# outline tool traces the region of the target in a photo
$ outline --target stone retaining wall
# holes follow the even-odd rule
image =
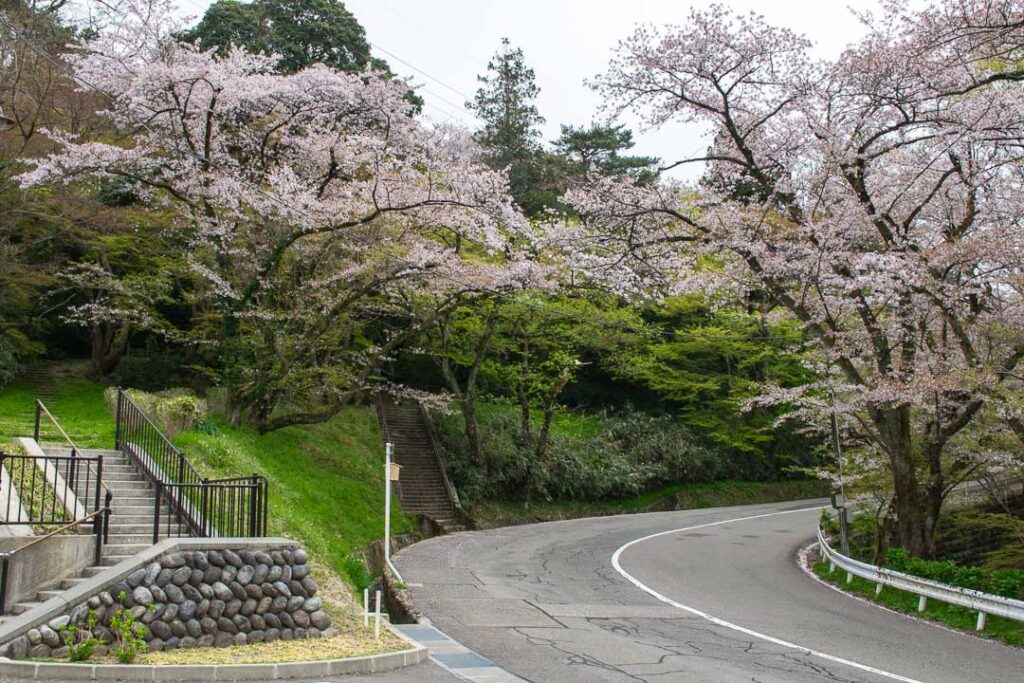
[[[331,628],[330,620],[317,593],[318,586],[311,576],[306,552],[300,548],[259,550],[204,549],[168,552],[91,595],[87,599],[27,631],[6,644],[0,653],[11,658],[61,658],[67,654],[57,629],[70,623],[83,631],[92,610],[98,619],[93,633],[107,644],[113,641],[110,622],[119,609],[130,611],[147,628],[145,638],[149,650],[234,645],[318,637]]]

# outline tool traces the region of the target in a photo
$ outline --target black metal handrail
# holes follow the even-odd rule
[[[85,523],[91,522],[96,539],[95,550],[95,564],[100,565],[102,558],[102,544],[106,542],[107,524],[110,512],[109,506],[104,509],[98,509],[86,516],[71,522],[31,541],[13,550],[0,554],[0,614],[5,614],[11,560],[19,553],[23,552],[27,549]]]
[[[75,458],[79,457],[80,450],[73,441],[50,411],[46,407],[41,400],[36,399],[35,404],[35,416],[33,438],[37,445],[40,445],[41,423],[44,415],[57,430],[70,448],[70,454],[71,458]],[[112,496],[112,491],[102,479],[102,477],[97,474],[95,478],[98,483],[106,492],[108,499]],[[107,503],[109,508],[109,499]]]
[[[174,446],[151,419],[135,404],[123,389],[117,391],[115,446],[138,464],[144,475],[154,486],[157,495],[154,509],[153,542],[157,542],[161,534],[161,508],[167,504],[176,517],[165,517],[166,535],[180,535],[183,530],[194,536],[265,536],[267,526],[267,480],[259,475],[213,480],[203,478],[181,450]],[[237,509],[243,500],[246,507],[243,515]]]
[[[265,477],[255,474],[249,477],[214,480],[205,480],[199,484],[157,483],[154,509],[153,542],[158,542],[161,536],[179,536],[184,531],[206,537],[261,537],[266,535],[268,482]],[[170,503],[180,511],[176,516],[167,516],[162,523],[161,510],[164,502]]]
[[[78,503],[84,501],[83,510],[99,511],[110,507],[110,494],[104,493],[102,480],[103,456],[55,456],[11,455],[0,452],[0,473],[6,472],[9,478],[9,485],[0,498],[0,507],[4,512],[3,525],[38,525],[66,524],[76,521],[77,515],[68,509],[67,502],[72,495]],[[40,459],[44,468],[51,468],[61,479],[51,481],[39,466]],[[15,493],[20,500],[22,510],[26,512],[27,519],[22,519],[22,515],[14,507]],[[92,496],[92,506],[87,505]]]

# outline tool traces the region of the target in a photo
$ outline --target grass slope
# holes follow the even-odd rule
[[[368,580],[361,561],[352,554],[382,536],[384,502],[382,480],[384,456],[376,419],[371,409],[349,406],[329,421],[316,425],[288,427],[263,436],[249,427],[235,428],[213,419],[211,433],[190,430],[177,435],[174,440],[201,472],[211,478],[259,474],[269,478],[269,533],[301,540],[316,562],[327,565],[339,575],[346,577],[353,588],[360,589]],[[66,378],[60,382],[56,396],[45,401],[47,406],[79,447],[111,448],[114,443],[115,422],[104,404],[103,386],[82,379]],[[12,384],[0,392],[0,448],[13,437],[32,433],[34,414],[34,393],[24,384]],[[402,513],[395,500],[397,511],[393,516],[394,534],[414,530],[414,521]],[[43,429],[43,440],[59,442],[59,434]]]

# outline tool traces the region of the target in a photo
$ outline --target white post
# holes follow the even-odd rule
[[[381,591],[377,590],[376,595],[375,627],[374,630],[376,639],[380,641],[381,617]]]
[[[399,582],[403,582],[401,575],[392,563],[390,556],[390,534],[391,512],[391,499],[392,483],[391,474],[394,445],[390,442],[386,442],[386,449],[385,476],[385,516],[384,557],[386,566],[389,568]]]
[[[926,608],[927,600],[926,596],[921,595],[919,599],[918,610],[919,612],[923,612]]]
[[[979,611],[977,620],[976,631],[983,631],[985,627],[986,621],[987,616],[985,612],[981,612]]]
[[[391,506],[391,466],[393,454],[393,444],[389,441],[386,446],[385,481],[385,515],[384,546],[384,555],[386,564],[390,567],[391,563],[390,556],[390,528]]]
[[[369,588],[364,588],[363,612],[364,622],[364,628],[368,627],[369,625],[370,604],[369,597]]]
[[[875,593],[876,596],[880,595],[883,589],[883,584],[880,582],[876,584]]]
[[[849,572],[847,574],[846,583],[848,584],[852,583],[853,578],[853,574]]]

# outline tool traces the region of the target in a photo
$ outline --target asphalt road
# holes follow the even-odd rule
[[[428,540],[403,550],[395,559],[422,613],[441,631],[530,682],[621,681],[883,682],[890,681],[1017,683],[1024,681],[1024,652],[936,627],[844,596],[806,576],[795,563],[797,550],[811,540],[819,509],[807,502],[589,519],[457,534]],[[424,680],[446,680],[436,670]]]

